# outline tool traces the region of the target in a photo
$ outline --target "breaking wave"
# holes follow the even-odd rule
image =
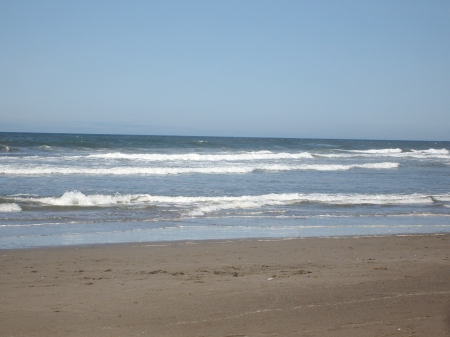
[[[103,154],[95,154],[87,156],[89,158],[116,159],[141,160],[144,161],[244,161],[261,160],[284,159],[291,159],[314,158],[309,152],[293,153],[273,153],[269,151],[258,151],[256,152],[249,152],[233,154],[201,154],[197,153],[177,154],[125,154],[120,152]]]
[[[348,150],[348,152],[362,153],[373,154],[377,154],[396,153],[400,153],[403,151],[399,148],[394,148],[396,149],[378,149],[360,150]]]
[[[25,176],[36,175],[165,175],[188,174],[240,174],[251,173],[257,171],[300,171],[304,170],[327,171],[343,171],[353,169],[390,169],[397,168],[400,164],[389,162],[383,162],[381,163],[353,164],[347,165],[311,165],[307,164],[299,165],[273,165],[247,166],[243,165],[239,166],[198,167],[137,167],[133,166],[127,167],[99,168],[59,167],[30,167],[0,166],[0,174]]]
[[[322,157],[327,158],[342,158],[365,157],[381,157],[404,158],[410,158],[425,159],[430,158],[445,159],[449,159],[449,152],[446,148],[440,149],[416,150],[404,151],[398,148],[395,149],[366,150],[341,150],[340,149],[341,153],[314,153],[314,156]]]
[[[156,207],[160,206],[181,207],[187,209],[192,217],[226,209],[252,209],[266,206],[291,205],[306,203],[314,203],[334,205],[401,205],[432,204],[436,202],[450,201],[450,194],[433,195],[415,194],[325,194],[315,193],[309,194],[295,193],[235,196],[217,196],[213,197],[203,196],[192,197],[182,196],[167,196],[144,194],[124,194],[104,195],[100,194],[86,195],[78,191],[69,191],[58,197],[10,197],[10,201],[35,204],[43,206],[65,206],[70,207],[74,206],[85,207],[102,206],[106,207],[123,206],[134,206],[139,205]],[[16,204],[5,204],[1,206],[20,211],[20,207]]]
[[[14,203],[7,203],[5,204],[0,204],[0,213],[17,212],[23,211],[22,210],[22,209],[18,204]]]
[[[3,151],[8,152],[12,151],[11,147],[10,147],[6,145],[0,144],[0,151]]]

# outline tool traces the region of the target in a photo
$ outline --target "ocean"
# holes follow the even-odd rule
[[[151,136],[10,133],[0,133],[0,249],[91,244],[185,240],[380,235],[430,233],[448,233],[450,229],[450,142],[307,139],[254,138]]]

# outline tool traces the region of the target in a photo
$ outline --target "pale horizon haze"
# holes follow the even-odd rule
[[[0,132],[30,132],[268,137],[416,140],[450,141],[450,1],[442,1],[204,1],[20,1],[0,0]]]

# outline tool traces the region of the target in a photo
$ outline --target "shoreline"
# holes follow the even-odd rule
[[[0,250],[1,271],[0,294],[0,321],[4,335],[23,336],[135,336],[139,335],[156,336],[371,336],[395,335],[402,336],[447,336],[450,332],[450,233],[373,236],[239,239],[227,240],[192,240],[5,249]]]
[[[284,241],[310,239],[326,239],[357,238],[373,238],[396,237],[423,236],[443,236],[450,235],[450,232],[431,232],[429,233],[403,233],[381,234],[342,235],[324,236],[304,236],[282,237],[247,237],[241,238],[203,239],[191,239],[169,240],[147,241],[136,241],[114,242],[84,243],[86,244],[60,244],[36,246],[27,246],[11,248],[9,247],[0,247],[0,253],[5,251],[51,249],[50,248],[56,249],[61,248],[85,248],[99,246],[130,245],[161,244],[204,243],[242,241]]]

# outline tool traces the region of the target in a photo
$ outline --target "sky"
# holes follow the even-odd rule
[[[367,1],[353,0],[276,1],[252,0],[117,1],[81,0],[52,1],[0,0],[0,132],[50,132],[173,135],[422,140],[450,140],[450,1],[388,0]]]

